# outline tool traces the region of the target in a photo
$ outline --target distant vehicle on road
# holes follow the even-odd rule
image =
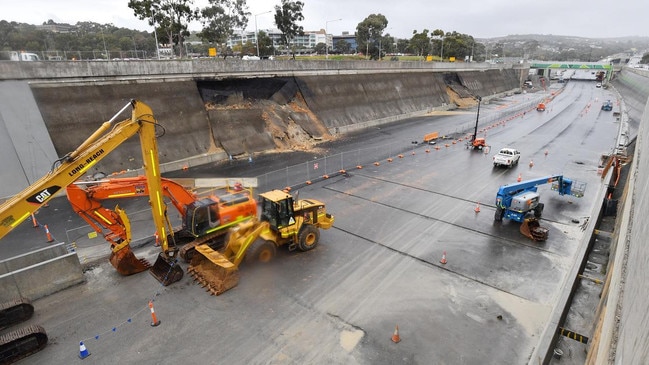
[[[613,107],[613,102],[612,104],[611,100],[606,100],[602,105],[601,110],[606,111],[612,111]]]

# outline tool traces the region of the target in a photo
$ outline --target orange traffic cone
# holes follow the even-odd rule
[[[399,343],[401,341],[398,330],[398,325],[396,325],[395,328],[394,332],[392,336],[392,341],[395,343]]]
[[[155,247],[159,247],[160,245],[159,240],[159,236],[157,230],[154,234],[155,240],[154,245]]]
[[[479,213],[480,211],[480,203],[478,202],[474,210],[476,212],[474,213]]]
[[[83,342],[80,342],[80,350],[79,357],[82,359],[84,359],[91,355],[90,354]]]
[[[446,251],[443,251],[443,253],[442,257],[440,261],[441,264],[446,264],[447,262],[446,255]]]
[[[36,228],[38,227],[38,224],[34,214],[32,212],[31,214],[33,225],[33,227]]]
[[[521,182],[522,180],[522,176],[520,172],[517,178],[517,182]]]
[[[161,322],[161,321],[157,319],[153,305],[153,301],[149,301],[149,306],[152,318],[151,326],[156,327],[154,326],[158,326]]]
[[[45,231],[46,231],[47,241],[49,243],[54,241],[54,240],[49,230],[47,225],[44,225]]]

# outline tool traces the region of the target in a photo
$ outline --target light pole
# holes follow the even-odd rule
[[[105,52],[105,56],[108,61],[109,57],[106,46],[105,38],[103,30],[103,26],[101,26],[100,31],[101,29],[103,44]]]
[[[271,13],[273,11],[267,11],[265,12],[259,13],[254,15],[255,19],[255,41],[256,45],[257,57],[260,57],[259,45],[258,40],[257,19],[257,16],[260,15]]]
[[[340,19],[328,20],[326,21],[325,28],[325,43],[326,55],[326,59],[328,59],[328,45],[329,41],[328,36],[328,23],[342,20],[342,18],[338,18]]]
[[[444,40],[444,36],[441,36],[441,55],[440,53],[441,62],[443,62],[443,52]]]
[[[159,44],[158,42],[156,24],[155,16],[155,12],[152,8],[152,14],[153,22],[154,32],[156,47],[157,59],[160,60]]]

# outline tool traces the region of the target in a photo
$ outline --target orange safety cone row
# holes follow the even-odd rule
[[[396,324],[394,332],[391,339],[394,343],[399,343],[401,341],[398,328],[398,324],[397,326]]]
[[[441,264],[446,264],[447,262],[446,255],[446,251],[443,251],[443,253],[442,257],[440,261]]]
[[[91,355],[90,354],[83,342],[80,342],[80,350],[79,357],[82,359],[84,359]]]
[[[46,231],[47,241],[49,243],[54,241],[54,240],[49,230],[47,225],[44,225],[45,231]]]
[[[149,301],[149,306],[152,318],[151,326],[156,327],[154,326],[158,326],[161,322],[161,321],[157,319],[152,301]]]
[[[480,204],[479,201],[474,209],[475,213],[479,213],[480,211]]]

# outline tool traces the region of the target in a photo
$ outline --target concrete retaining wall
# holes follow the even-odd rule
[[[610,266],[611,272],[609,291],[602,294],[606,311],[603,315],[599,346],[591,349],[591,357],[595,363],[636,364],[645,364],[649,356],[649,304],[646,297],[649,292],[649,247],[646,243],[649,236],[649,226],[644,222],[643,217],[649,216],[649,171],[646,166],[649,152],[649,74],[626,68],[614,79],[613,84],[624,100],[631,120],[639,126],[631,170],[629,172],[628,194],[625,205],[619,208],[618,216],[620,223],[615,252],[610,253],[614,260]]]
[[[36,130],[24,129],[20,118],[3,118],[7,129],[20,131],[26,135],[11,136],[13,141],[20,141],[39,133],[48,137],[42,146],[54,146],[38,159],[43,162],[38,178],[47,172],[44,167],[75,149],[105,121],[110,119],[131,99],[138,99],[150,105],[161,127],[158,140],[161,164],[177,166],[177,161],[209,161],[229,155],[237,156],[270,150],[276,147],[289,148],[291,135],[321,140],[327,133],[343,133],[421,115],[431,110],[453,108],[447,90],[447,83],[452,80],[473,94],[485,97],[519,88],[520,69],[490,68],[476,64],[446,64],[393,62],[256,62],[248,63],[207,60],[203,62],[175,61],[170,63],[146,62],[30,62],[0,62],[0,70],[8,69],[9,74],[0,76],[10,79],[12,72],[39,77],[32,81],[4,81],[0,86],[6,93],[14,92],[12,84],[19,82],[29,86],[21,100],[0,101],[0,106],[20,105],[27,112],[42,116],[43,124]],[[107,174],[140,169],[143,164],[138,138],[134,136],[109,154],[89,171],[88,175],[100,172]],[[19,171],[9,169],[2,172],[3,181],[9,181],[0,197],[16,194],[30,183]],[[33,160],[37,148],[26,147],[21,143],[22,148],[6,155],[22,161]],[[183,66],[189,67],[182,75],[170,74]],[[264,77],[265,72],[276,74],[285,72],[293,75]],[[287,103],[296,101],[304,111],[291,108]],[[87,77],[101,72],[106,72],[99,80]],[[228,104],[237,103],[237,110],[227,110]],[[131,115],[126,112],[116,120],[126,119]],[[50,78],[44,77],[45,67],[55,68],[47,71]],[[474,70],[463,71],[464,65]]]
[[[43,297],[85,281],[79,260],[76,252],[68,253],[64,243],[59,244],[0,261],[0,302],[7,301],[19,297],[23,297],[33,300]]]

